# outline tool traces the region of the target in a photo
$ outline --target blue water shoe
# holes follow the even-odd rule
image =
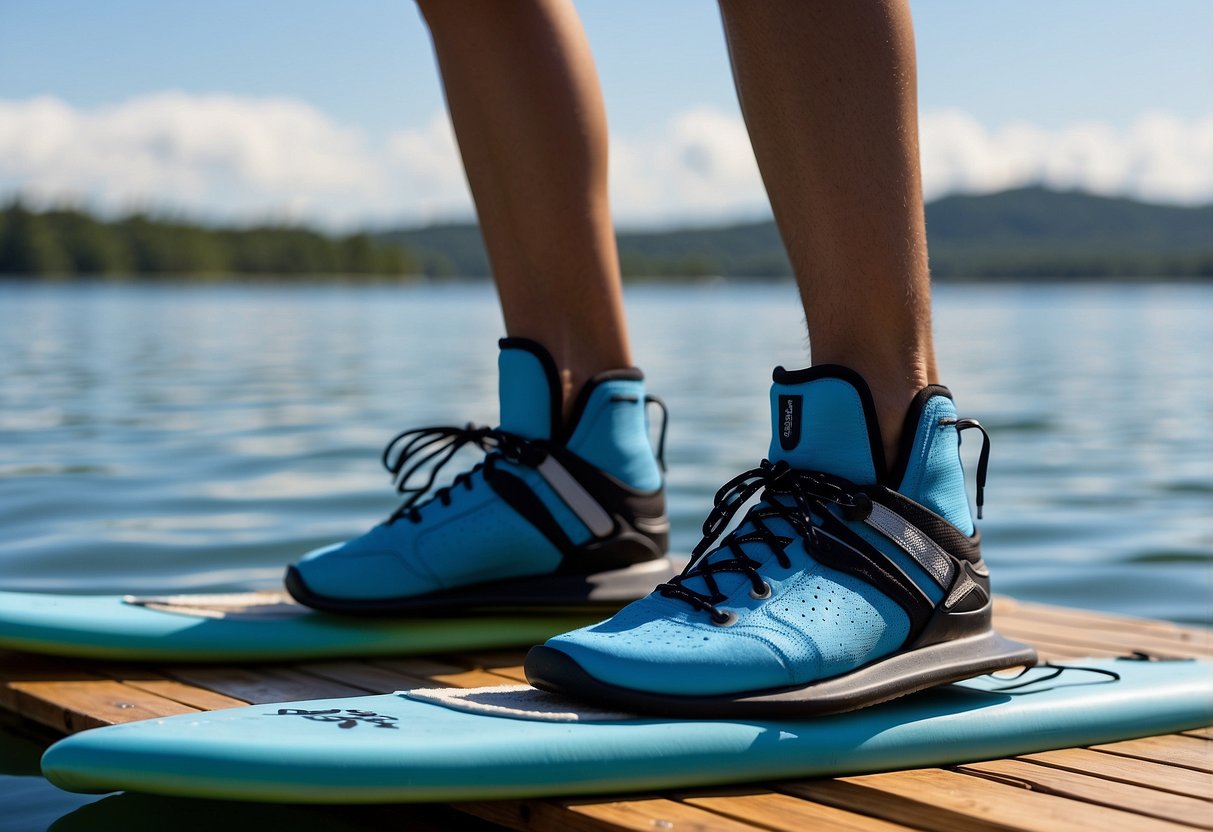
[[[921,390],[908,411],[898,464],[888,470],[872,397],[864,380],[844,367],[821,366],[799,371],[775,370],[771,396],[773,433],[768,459],[722,486],[690,563],[680,575],[602,623],[559,636],[530,651],[525,666],[528,680],[539,688],[634,711],[684,716],[764,718],[823,714],[862,707],[935,685],[1035,662],[1033,649],[1005,639],[992,629],[989,578],[971,516],[959,454],[959,432],[978,423],[957,418],[950,392],[936,385]],[[979,507],[988,454],[988,439],[983,443],[977,479]],[[734,530],[726,534],[736,513],[756,499]]]
[[[407,431],[393,439],[383,457],[406,501],[387,520],[356,539],[311,552],[287,570],[286,585],[292,596],[305,605],[330,612],[373,615],[468,611],[508,608],[601,608],[612,611],[643,595],[672,572],[666,553],[668,535],[660,457],[650,446],[643,375],[633,368],[604,372],[584,384],[567,424],[562,417],[561,386],[555,364],[543,347],[529,339],[507,338],[499,344],[501,427],[436,427]],[[436,471],[462,447],[471,445],[486,450],[485,460],[444,487],[433,490]]]

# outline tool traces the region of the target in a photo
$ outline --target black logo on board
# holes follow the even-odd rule
[[[342,710],[338,709],[313,710],[282,708],[272,715],[295,716],[312,721],[336,723],[338,728],[351,729],[362,723],[370,724],[379,728],[398,729],[397,717],[386,715],[381,715],[374,712],[351,709]]]
[[[785,395],[781,394],[778,398],[778,426],[777,430],[781,448],[788,451],[794,450],[799,445],[801,430],[802,402],[802,395]]]

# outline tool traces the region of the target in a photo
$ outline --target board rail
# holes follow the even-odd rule
[[[951,830],[1098,830],[1102,832],[1213,829],[1213,727],[1177,734],[930,769],[604,798],[503,800],[452,804],[443,811],[475,820],[475,828],[503,827],[530,832],[617,832],[621,830],[764,830],[780,832],[813,828],[867,832],[908,829]],[[62,734],[102,725],[251,704],[380,693],[418,686],[474,687],[522,681],[522,650],[496,650],[424,657],[244,665],[125,664],[46,657],[0,650],[0,707]],[[1142,653],[1161,658],[1213,657],[1213,630],[1001,598],[995,604],[995,624],[1004,634],[1034,644],[1046,660]],[[432,810],[409,806],[346,807],[345,821],[365,818],[370,829],[388,819],[419,820]]]

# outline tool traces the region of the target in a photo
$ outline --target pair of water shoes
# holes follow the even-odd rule
[[[383,458],[406,500],[390,518],[359,538],[310,553],[288,570],[287,587],[299,602],[330,612],[374,615],[597,605],[620,610],[603,622],[558,636],[531,650],[524,665],[530,682],[543,689],[639,712],[684,716],[755,717],[823,714],[859,708],[924,688],[1036,661],[1032,648],[1004,639],[992,629],[989,579],[972,519],[959,454],[959,432],[978,423],[958,418],[948,390],[930,385],[918,394],[907,413],[898,463],[887,467],[872,397],[863,379],[845,368],[824,366],[798,371],[775,370],[771,394],[772,440],[767,458],[721,487],[687,568],[670,578],[661,455],[651,448],[643,377],[637,369],[606,372],[587,383],[565,420],[555,364],[540,344],[505,338],[499,355],[501,427],[427,428],[403,433],[390,443]],[[486,451],[483,462],[433,491],[437,470],[467,444]],[[989,443],[983,443],[977,479],[979,507]]]

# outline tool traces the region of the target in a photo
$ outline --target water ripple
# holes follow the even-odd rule
[[[0,475],[0,589],[146,592],[269,587],[301,552],[360,532],[387,515],[397,503],[377,458],[385,441],[400,430],[420,425],[495,421],[496,345],[502,322],[489,287],[191,286],[4,286],[0,292]],[[1213,361],[1213,290],[1208,287],[943,287],[936,294],[936,332],[944,379],[954,389],[961,414],[982,419],[995,437],[983,541],[999,590],[1032,599],[1196,622],[1209,617],[1213,424],[1208,368]],[[675,551],[690,551],[718,486],[765,455],[769,429],[767,396],[772,366],[806,364],[803,320],[791,285],[627,288],[635,352],[653,391],[670,403],[669,502]],[[964,446],[970,471],[978,448]]]

